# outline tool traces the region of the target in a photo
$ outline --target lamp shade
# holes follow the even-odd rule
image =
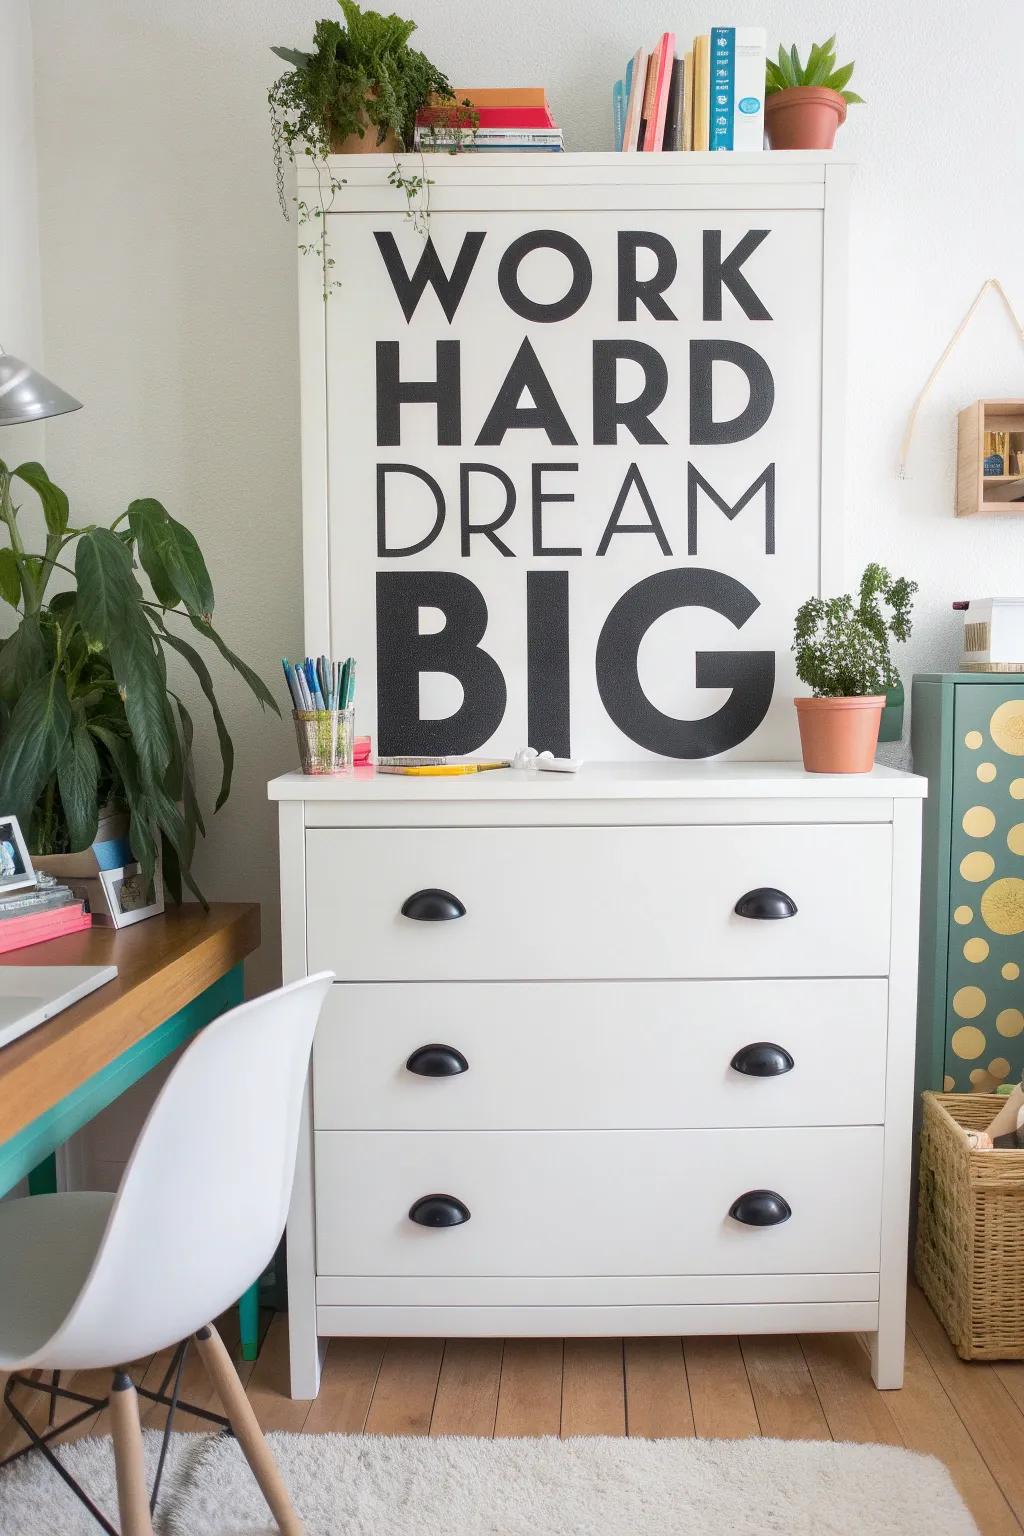
[[[83,408],[80,402],[19,358],[0,349],[0,426],[32,422]]]

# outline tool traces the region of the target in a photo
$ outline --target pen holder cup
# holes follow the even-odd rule
[[[353,767],[354,733],[354,705],[342,710],[292,711],[302,773],[308,775],[329,775],[350,772]]]

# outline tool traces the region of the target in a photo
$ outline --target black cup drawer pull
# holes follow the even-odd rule
[[[458,898],[448,891],[437,888],[426,888],[410,895],[402,905],[401,910],[402,915],[413,920],[434,922],[455,920],[466,915],[466,908]]]
[[[764,1227],[778,1225],[790,1219],[792,1210],[785,1198],[776,1192],[765,1189],[754,1189],[744,1193],[735,1200],[729,1210],[729,1215],[734,1219],[749,1226]]]
[[[415,1050],[406,1061],[406,1067],[409,1072],[420,1076],[436,1078],[458,1075],[468,1071],[469,1065],[467,1058],[455,1048],[444,1044],[427,1044]]]
[[[784,1048],[771,1042],[762,1041],[749,1044],[737,1051],[730,1063],[731,1068],[741,1074],[756,1077],[767,1077],[780,1076],[794,1069],[795,1063],[791,1054]]]
[[[409,1218],[414,1222],[427,1227],[438,1228],[457,1226],[468,1221],[471,1214],[467,1206],[460,1200],[453,1196],[445,1194],[431,1194],[418,1199],[409,1210]]]
[[[797,912],[797,905],[790,896],[777,888],[769,887],[760,887],[745,893],[736,903],[734,910],[737,915],[745,918],[757,920],[778,920],[794,917]]]

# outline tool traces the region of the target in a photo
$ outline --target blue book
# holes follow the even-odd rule
[[[625,129],[626,89],[622,80],[617,80],[613,86],[612,101],[613,147],[616,152],[621,152]]]
[[[709,147],[712,151],[725,151],[734,149],[733,125],[736,82],[735,70],[736,58],[734,27],[713,27],[710,36],[710,102]]]

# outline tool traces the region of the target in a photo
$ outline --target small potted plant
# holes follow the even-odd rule
[[[911,631],[911,609],[917,584],[904,578],[893,579],[883,567],[874,563],[867,565],[861,580],[857,605],[849,594],[831,598],[810,597],[796,614],[793,649],[798,677],[812,689],[813,697],[795,699],[804,765],[808,772],[859,773],[871,771],[887,692],[900,686],[900,677],[890,655],[889,638],[905,642]],[[889,606],[888,617],[882,611],[881,600]]]
[[[835,34],[824,43],[812,45],[806,64],[802,64],[796,44],[787,52],[780,43],[777,62],[769,59],[766,66],[765,126],[770,149],[833,149],[837,129],[845,121],[848,104],[861,104],[863,98],[846,88],[854,70],[853,63],[836,67],[835,38]]]

